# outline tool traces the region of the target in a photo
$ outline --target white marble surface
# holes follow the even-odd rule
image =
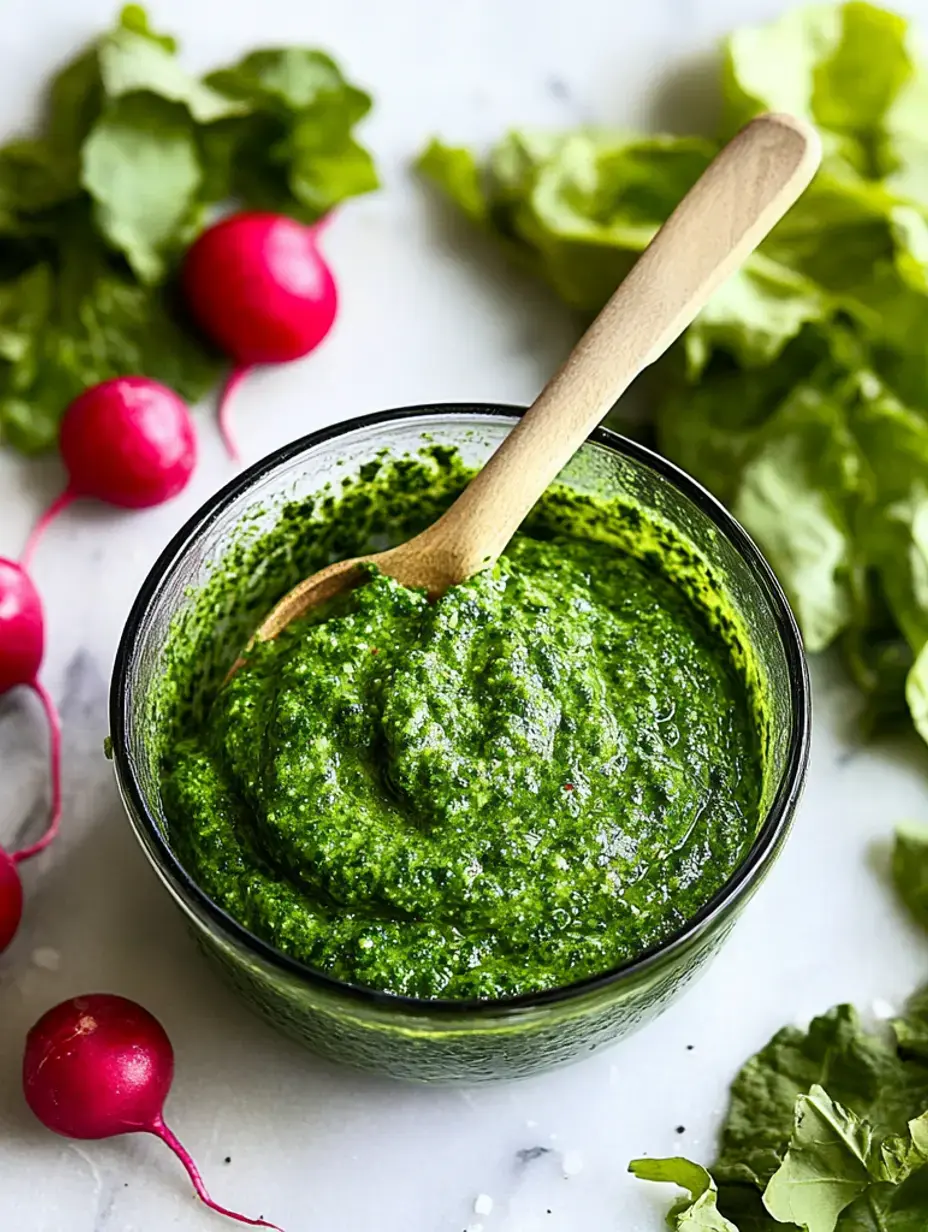
[[[928,972],[928,946],[895,907],[879,871],[891,822],[902,816],[928,817],[928,755],[915,742],[856,749],[842,728],[853,702],[838,674],[821,664],[815,673],[817,711],[811,777],[794,833],[779,863],[708,975],[673,1009],[638,1037],[571,1069],[524,1083],[470,1091],[408,1088],[334,1068],[303,1053],[251,1017],[205,968],[128,831],[102,750],[108,677],[122,621],[141,579],[168,536],[231,472],[206,411],[198,417],[203,460],[187,493],[165,508],[132,517],[77,507],[51,531],[37,558],[35,575],[47,600],[49,645],[44,678],[60,703],[65,727],[65,823],[52,854],[25,869],[29,911],[18,941],[0,961],[0,1228],[28,1232],[195,1232],[222,1224],[196,1204],[175,1161],[151,1138],[73,1145],[44,1133],[22,1105],[18,1073],[23,1034],[39,1013],[61,998],[90,990],[116,990],[144,1002],[164,1021],[177,1047],[177,1077],[168,1118],[197,1157],[219,1201],[277,1220],[289,1232],[457,1232],[482,1225],[484,1232],[650,1232],[659,1228],[667,1194],[627,1178],[625,1163],[636,1154],[689,1153],[708,1160],[728,1081],[739,1062],[777,1028],[842,1000],[899,1002]],[[639,124],[655,122],[668,81],[698,109],[699,57],[732,22],[776,12],[777,0],[571,0],[462,0],[454,4],[422,0],[228,0],[209,16],[204,0],[159,0],[157,22],[182,36],[192,62],[206,67],[258,43],[305,41],[328,45],[378,98],[366,135],[382,162],[385,190],[342,211],[327,242],[343,291],[344,310],[330,342],[307,362],[254,377],[239,395],[235,419],[249,459],[307,430],[359,412],[430,399],[529,399],[569,344],[573,323],[542,291],[502,271],[489,248],[441,220],[404,168],[432,130],[460,140],[489,140],[509,124],[559,125],[592,118]],[[28,123],[42,78],[113,15],[111,0],[5,0],[0,37],[0,131]],[[13,844],[40,805],[44,774],[43,726],[27,698],[0,703],[0,839]],[[31,464],[0,456],[0,554],[15,555],[35,514],[62,481],[55,462]],[[490,1214],[474,1211],[481,1193],[494,1199]],[[928,1],[908,6],[928,24]]]

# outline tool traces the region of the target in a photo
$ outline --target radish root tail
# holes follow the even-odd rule
[[[273,1229],[277,1232],[283,1232],[278,1226],[261,1219],[252,1219],[223,1207],[216,1203],[210,1196],[199,1172],[192,1158],[168,1126],[159,1118],[152,1126],[149,1132],[161,1139],[178,1158],[186,1170],[201,1201],[210,1209],[219,1214],[246,1225]]]
[[[38,680],[33,680],[29,686],[39,699],[46,717],[49,736],[49,750],[51,797],[50,817],[44,835],[35,843],[11,855],[14,863],[22,862],[44,851],[55,838],[59,830],[62,808],[61,769],[61,734],[60,721],[56,706],[45,688]]]
[[[28,572],[38,543],[51,522],[71,504],[76,498],[76,492],[66,488],[51,504],[39,518],[29,535],[20,560],[21,567]]]
[[[241,460],[240,453],[229,423],[229,412],[230,404],[238,387],[252,370],[255,365],[244,365],[233,369],[226,382],[220,395],[217,416],[219,431],[228,455],[232,461],[237,462]]]

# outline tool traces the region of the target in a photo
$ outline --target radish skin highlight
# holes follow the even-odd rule
[[[334,323],[338,305],[335,279],[319,250],[318,240],[328,216],[309,226],[288,217],[249,210],[226,217],[202,233],[186,254],[181,277],[185,298],[198,325],[232,359],[234,367],[221,394],[218,411],[219,428],[229,454],[236,461],[239,455],[227,421],[231,398],[249,371],[257,365],[286,363],[307,355],[323,341]]]
[[[159,505],[177,495],[187,484],[196,464],[196,440],[188,406],[168,387],[139,375],[114,378],[89,388],[69,405],[61,422],[59,448],[68,476],[67,486],[34,525],[21,559],[28,568],[38,543],[50,523],[75,500],[88,497],[124,509],[140,509]]]
[[[50,814],[45,832],[37,842],[12,854],[0,849],[0,952],[6,949],[17,932],[23,909],[23,891],[17,865],[45,850],[57,835],[61,816],[61,749],[60,724],[55,704],[38,678],[44,654],[44,618],[40,596],[25,570],[16,562],[0,558],[0,696],[18,687],[28,688],[37,696],[45,714],[48,728],[51,794]]]
[[[252,1219],[219,1205],[210,1197],[194,1161],[164,1121],[162,1110],[174,1077],[174,1056],[171,1042],[158,1020],[139,1004],[113,994],[92,994],[64,1001],[47,1012],[28,1033],[23,1062],[23,1089],[28,1105],[40,1122],[53,1132],[74,1140],[100,1140],[128,1133],[148,1133],[162,1140],[182,1163],[200,1200],[215,1212],[245,1225],[282,1230],[263,1219]]]

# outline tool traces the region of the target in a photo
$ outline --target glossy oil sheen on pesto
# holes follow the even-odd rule
[[[162,791],[175,849],[206,892],[245,926],[293,956],[346,981],[419,997],[499,997],[554,987],[606,971],[666,938],[720,889],[749,848],[758,827],[762,745],[747,665],[720,596],[677,583],[684,547],[643,524],[638,510],[595,504],[555,487],[496,567],[453,589],[435,604],[375,572],[365,586],[256,649],[228,684],[217,689],[208,672],[196,679],[181,627],[166,678]],[[322,509],[291,510],[261,548],[264,560],[292,561],[282,546],[308,530],[331,556],[361,551],[380,522],[394,526],[398,538],[429,519],[463,481],[449,457],[428,464],[374,466],[365,483]],[[244,554],[199,600],[221,602],[247,573]],[[619,545],[641,547],[641,560]],[[283,589],[283,572],[267,588]]]

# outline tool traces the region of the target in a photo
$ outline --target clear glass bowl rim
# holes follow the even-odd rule
[[[171,539],[150,570],[130,610],[117,651],[111,683],[109,706],[114,767],[121,790],[131,805],[128,817],[144,850],[177,895],[235,944],[284,974],[326,992],[388,1012],[440,1018],[449,1015],[491,1016],[510,1011],[525,1011],[562,1003],[632,981],[685,949],[749,892],[775,856],[785,836],[802,790],[809,757],[811,730],[811,689],[800,632],[781,585],[753,540],[721,503],[688,474],[654,451],[609,429],[598,427],[587,439],[646,466],[684,494],[720,530],[744,560],[769,603],[786,660],[793,722],[782,780],[749,854],[719,891],[701,909],[665,941],[603,973],[540,992],[499,999],[421,999],[350,984],[300,962],[249,931],[208,897],[178,861],[148,806],[133,769],[127,738],[130,703],[128,686],[139,630],[166,575],[202,528],[270,472],[322,444],[356,431],[418,418],[514,420],[524,415],[526,407],[499,403],[433,403],[386,410],[341,421],[280,447],[243,471],[209,498]]]

